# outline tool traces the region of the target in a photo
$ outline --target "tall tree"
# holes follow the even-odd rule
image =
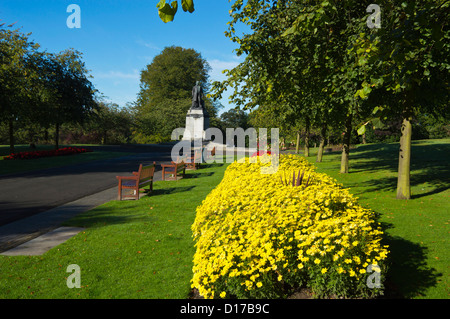
[[[25,121],[31,112],[26,108],[34,98],[32,89],[34,86],[36,77],[35,68],[30,67],[31,62],[38,53],[39,44],[32,42],[29,38],[30,34],[24,34],[17,30],[5,29],[2,24],[0,27],[0,121],[8,123],[9,129],[9,134],[10,152],[14,153],[14,126],[19,121]]]
[[[63,123],[82,123],[93,110],[96,106],[95,97],[96,90],[90,81],[88,72],[82,59],[82,54],[78,51],[72,49],[68,49],[57,54],[48,54],[46,66],[46,83],[43,103],[47,106],[46,125],[55,125],[55,148],[59,149],[59,134],[60,128]]]
[[[441,0],[431,1],[422,0],[418,1],[383,1],[379,2],[382,9],[382,28],[377,31],[375,39],[361,39],[355,47],[365,48],[369,53],[373,81],[362,86],[361,90],[367,90],[366,94],[383,96],[388,101],[380,101],[374,110],[377,119],[389,118],[400,116],[402,120],[398,168],[397,199],[407,199],[411,198],[410,181],[411,147],[412,127],[411,121],[418,112],[448,116],[449,112],[448,105],[449,97],[450,45],[449,16],[450,2]]]
[[[227,73],[229,79],[212,85],[216,96],[220,96],[227,87],[234,87],[234,93],[231,97],[237,104],[249,108],[268,103],[275,105],[288,116],[287,121],[300,122],[305,129],[305,156],[310,152],[307,138],[312,127],[322,127],[328,124],[344,127],[344,145],[341,172],[348,173],[348,158],[353,119],[363,105],[356,102],[354,95],[364,81],[366,65],[359,60],[348,48],[360,32],[367,29],[365,23],[366,7],[360,4],[348,1],[313,1],[303,2],[284,0],[277,1],[259,0],[249,0],[245,3],[237,0],[232,7],[232,18],[227,36],[239,45],[238,54],[246,54],[245,62]],[[251,34],[237,35],[234,27],[239,23],[247,24],[252,30]]]
[[[145,69],[141,71],[141,87],[135,107],[138,124],[137,133],[145,136],[156,135],[170,139],[171,132],[178,127],[183,127],[185,124],[186,113],[191,106],[192,96],[192,89],[199,80],[206,96],[210,88],[208,82],[210,67],[206,60],[202,58],[201,54],[193,49],[187,49],[180,47],[172,46],[166,48],[158,55],[153,60],[151,64],[147,65]],[[216,116],[219,105],[206,98],[205,101],[205,107],[211,119]]]

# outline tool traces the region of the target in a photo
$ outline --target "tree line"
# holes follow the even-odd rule
[[[343,146],[340,173],[348,173],[350,146],[354,130],[365,138],[368,128],[377,129],[398,125],[400,147],[398,162],[397,199],[407,199],[411,197],[410,184],[411,140],[413,136],[413,123],[419,119],[423,123],[443,123],[440,129],[448,131],[449,107],[450,36],[449,29],[450,2],[445,0],[380,0],[374,5],[367,1],[341,0],[310,0],[306,1],[282,0],[233,0],[230,12],[231,19],[226,35],[239,46],[237,54],[246,56],[245,61],[227,73],[227,81],[213,83],[212,91],[215,98],[220,98],[225,89],[235,88],[231,99],[240,107],[257,112],[270,123],[276,121],[281,129],[304,132],[305,156],[309,155],[309,138],[312,128],[320,132],[321,140],[318,159],[321,158],[326,134],[330,129],[342,131],[342,142]],[[165,22],[173,21],[178,8],[178,1],[173,1],[169,4],[162,0],[157,5],[159,16]],[[241,23],[250,27],[251,33],[236,34],[236,26]],[[194,12],[194,1],[181,1],[183,10]],[[439,136],[443,132],[434,132]]]
[[[4,27],[4,22],[0,28],[0,112],[2,124],[8,126],[8,136],[10,147],[10,153],[14,152],[16,127],[28,127],[29,133],[38,127],[48,129],[53,126],[55,147],[59,148],[59,136],[61,125],[68,123],[80,123],[95,109],[95,89],[89,79],[87,70],[82,59],[82,54],[74,49],[68,49],[58,53],[51,53],[39,50],[41,46],[30,39],[30,34],[23,34],[19,29],[14,30],[10,27]]]
[[[342,142],[341,173],[348,173],[350,148],[355,131],[362,135],[366,134],[369,127],[379,129],[397,123],[400,140],[397,192],[397,199],[410,199],[410,174],[412,123],[416,118],[445,122],[450,117],[449,106],[450,35],[448,26],[449,2],[440,0],[404,1],[377,1],[381,11],[381,28],[370,28],[368,22],[367,3],[358,1],[331,1],[251,0],[245,1],[235,0],[232,6],[231,17],[226,35],[239,46],[236,54],[245,56],[245,61],[228,72],[226,81],[212,83],[213,96],[220,97],[225,89],[234,88],[231,98],[240,108],[251,110],[256,110],[285,130],[304,131],[305,156],[309,153],[309,134],[313,128],[321,135],[320,153],[329,129],[342,131]],[[246,24],[252,31],[245,34],[237,34],[236,29],[239,24]]]
[[[31,33],[26,34],[1,24],[0,29],[0,143],[10,143],[10,153],[14,153],[16,144],[53,144],[57,150],[61,142],[65,144],[115,144],[136,143],[141,144],[171,141],[171,133],[176,128],[185,126],[186,114],[191,105],[191,91],[197,80],[201,82],[205,93],[210,91],[209,76],[210,66],[197,51],[174,46],[165,48],[162,52],[154,57],[153,61],[142,70],[140,89],[136,101],[129,102],[125,107],[119,107],[116,103],[107,103],[91,82],[92,77],[86,67],[81,52],[73,49],[68,49],[58,53],[51,53],[40,50],[40,45],[30,39]],[[218,112],[222,105],[209,98],[205,98],[206,111],[210,117],[211,126],[223,128],[226,124],[218,117]]]

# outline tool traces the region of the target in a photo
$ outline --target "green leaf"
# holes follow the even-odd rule
[[[178,1],[176,0],[172,2],[171,5],[173,12],[174,10],[174,15],[175,15],[178,9]]]
[[[358,135],[362,135],[365,134],[366,130],[366,126],[364,125],[360,127],[357,131]]]
[[[193,0],[182,0],[182,7],[184,11],[184,12],[189,11],[191,13],[195,11],[194,4]]]
[[[158,4],[155,6],[159,9],[160,9],[164,7],[166,3],[166,1],[164,0],[160,0]]]
[[[373,110],[372,114],[376,114],[380,108],[377,106],[373,109]]]
[[[384,128],[385,125],[382,122],[380,118],[373,118],[372,120],[373,128],[376,129],[380,129]]]
[[[172,1],[172,6],[167,3],[166,4],[164,0],[162,0],[158,3],[157,8],[158,6],[158,12],[159,16],[164,23],[165,23],[173,21],[175,15],[177,11],[178,5],[177,1]]]

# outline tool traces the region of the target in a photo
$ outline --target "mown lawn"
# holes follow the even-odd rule
[[[192,261],[195,250],[190,228],[195,218],[195,209],[207,195],[221,180],[227,165],[214,164],[197,171],[188,172],[187,178],[179,181],[156,182],[153,194],[138,201],[113,201],[75,218],[65,225],[85,227],[86,230],[42,256],[30,257],[0,257],[0,298],[188,298],[192,273]],[[411,180],[413,199],[405,201],[395,199],[398,144],[378,144],[360,145],[350,153],[350,174],[339,174],[340,154],[330,153],[325,155],[322,163],[316,163],[318,170],[332,176],[358,196],[360,202],[380,214],[380,220],[385,229],[385,241],[390,247],[390,269],[386,275],[389,297],[449,299],[449,267],[448,236],[450,184],[450,139],[419,141],[413,142],[413,152]],[[70,274],[65,270],[69,264],[78,264],[81,269],[81,289],[68,289],[65,280]],[[315,163],[315,150],[308,159]]]
[[[411,184],[412,196],[411,200],[396,200],[396,193],[398,154],[398,143],[360,145],[350,152],[350,174],[339,174],[340,160],[340,153],[331,153],[324,156],[322,163],[316,163],[314,150],[308,160],[316,164],[320,172],[327,173],[345,186],[350,188],[352,193],[359,197],[360,203],[369,207],[380,214],[380,220],[385,228],[386,243],[390,245],[390,270],[387,276],[390,289],[406,298],[446,299],[450,298],[450,258],[449,250],[450,194],[450,139],[432,140],[412,141]]]
[[[111,158],[130,155],[131,153],[107,151],[100,151],[64,156],[47,157],[29,160],[3,160],[3,157],[9,155],[9,146],[5,145],[0,145],[0,175],[17,173],[63,166]],[[17,152],[34,151],[27,145],[19,145],[15,147]],[[41,151],[42,150],[52,150],[55,148],[50,145],[38,145],[35,150]],[[80,147],[84,147],[84,145],[61,145],[60,148],[69,146]]]
[[[195,217],[195,209],[215,186],[221,181],[226,164],[213,164],[196,171],[188,171],[185,179],[175,181],[155,182],[153,194],[145,196],[138,201],[112,201],[86,213],[80,215],[64,225],[84,227],[87,229],[41,256],[0,257],[0,298],[136,298],[187,298],[190,291],[190,281],[192,274],[194,247],[190,229]],[[81,289],[68,289],[66,279],[71,273],[66,273],[67,265],[76,264],[81,268]]]

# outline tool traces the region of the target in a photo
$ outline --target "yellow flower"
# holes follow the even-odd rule
[[[315,172],[315,167],[304,158],[296,155],[280,155],[279,160],[279,170],[273,174],[261,174],[261,167],[270,165],[261,161],[262,157],[255,157],[253,163],[245,158],[228,166],[222,180],[210,193],[197,208],[192,230],[196,250],[193,260],[193,272],[192,285],[206,298],[214,297],[214,293],[222,297],[222,290],[216,291],[214,286],[226,284],[228,278],[235,278],[240,289],[249,291],[253,288],[262,287],[262,282],[258,281],[258,276],[278,270],[276,265],[280,265],[283,270],[291,273],[297,271],[308,272],[310,259],[318,266],[327,254],[331,254],[331,260],[337,263],[336,274],[348,273],[357,280],[364,269],[370,264],[381,263],[389,254],[388,248],[380,244],[382,232],[375,222],[373,212],[358,205],[356,198],[328,175]],[[292,173],[302,171],[313,177],[314,182],[306,188],[284,185],[283,181],[287,182]],[[353,264],[360,265],[357,269],[347,271],[343,268]],[[320,269],[323,274],[328,272],[324,261]],[[288,280],[281,275],[277,276],[278,280]],[[360,238],[366,238],[363,242]]]
[[[226,292],[224,291],[220,293],[220,297],[223,298],[225,298],[226,294]]]

